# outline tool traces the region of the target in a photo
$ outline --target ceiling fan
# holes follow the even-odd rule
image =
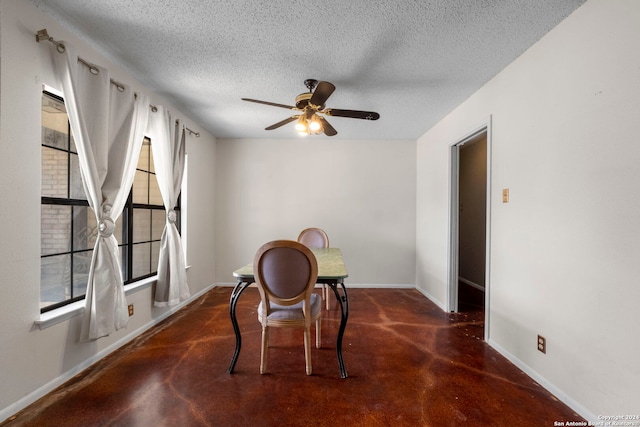
[[[302,93],[296,97],[296,101],[295,106],[281,104],[246,98],[240,98],[243,100],[292,110],[298,113],[264,129],[266,130],[273,130],[291,122],[296,121],[295,129],[302,135],[317,134],[322,132],[328,136],[334,136],[338,133],[333,126],[323,116],[343,117],[370,120],[377,120],[381,116],[375,112],[355,110],[325,108],[326,101],[335,90],[335,86],[329,82],[308,79],[303,82],[310,92]]]

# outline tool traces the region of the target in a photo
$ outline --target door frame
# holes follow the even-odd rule
[[[491,115],[486,121],[461,137],[455,140],[450,146],[450,180],[449,197],[450,201],[449,212],[449,255],[447,312],[458,312],[459,241],[458,221],[459,217],[459,172],[460,148],[467,142],[485,132],[487,141],[486,165],[487,169],[486,196],[486,236],[485,241],[486,247],[485,258],[485,316],[484,337],[485,341],[489,341],[490,323],[490,258],[491,190],[491,148],[492,144]]]

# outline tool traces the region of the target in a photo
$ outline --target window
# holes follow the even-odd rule
[[[156,273],[159,253],[161,236],[164,228],[166,217],[165,210],[155,175],[151,146],[149,138],[144,140],[136,171],[132,190],[126,207],[123,213],[123,221],[126,214],[126,223],[132,225],[128,229],[127,241],[132,243],[126,247],[127,262],[122,264],[129,266],[123,274],[126,284],[141,278],[150,276]]]
[[[45,90],[42,97],[42,119],[41,166],[42,170],[41,203],[41,311],[45,312],[84,298],[86,292],[89,270],[96,238],[98,234],[95,215],[89,205],[85,195],[80,173],[78,156],[69,125],[63,99]],[[118,241],[121,251],[122,273],[125,285],[156,274],[161,237],[165,223],[165,211],[153,167],[153,159],[150,139],[144,140],[132,188],[122,215],[118,220],[114,234]],[[180,201],[175,209],[178,216],[176,225],[180,230]]]

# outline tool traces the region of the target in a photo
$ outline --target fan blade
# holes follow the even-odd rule
[[[326,136],[335,136],[337,133],[336,129],[325,119],[322,117],[318,116],[322,124],[322,128]]]
[[[318,83],[318,84],[312,96],[309,100],[309,104],[317,106],[321,109],[323,108],[327,100],[330,96],[336,89],[334,85],[329,82],[322,81]]]
[[[295,110],[296,108],[297,107],[281,104],[264,101],[246,98],[241,98],[241,100],[251,102],[268,105],[278,107]]]
[[[267,130],[273,130],[282,126],[298,119],[300,117],[298,116],[292,116],[272,125],[264,129]]]
[[[362,111],[356,110],[332,109],[328,109],[322,112],[329,116],[344,117],[351,118],[355,118],[369,120],[375,120],[379,119],[380,115],[375,112]]]

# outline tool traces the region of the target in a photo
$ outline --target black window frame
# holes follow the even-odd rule
[[[162,224],[166,222],[166,211],[163,204],[151,204],[148,198],[147,203],[134,202],[134,192],[133,187],[129,192],[122,214],[118,220],[121,224],[122,235],[116,236],[121,255],[122,272],[124,286],[155,276],[157,272],[157,257],[152,249],[154,244],[160,245],[161,233],[153,235],[153,220],[149,221],[149,239],[134,241],[135,223],[134,214],[136,210],[148,210],[151,219],[158,215],[165,219]],[[43,254],[41,241],[41,259],[64,255],[70,255],[70,267],[69,282],[62,284],[70,288],[70,297],[62,301],[53,303],[41,308],[41,313],[51,311],[85,298],[86,292],[81,295],[74,295],[74,254],[91,253],[94,248],[76,249],[74,245],[76,241],[73,211],[74,207],[85,207],[90,209],[88,200],[70,198],[72,173],[71,156],[77,156],[77,151],[72,151],[72,134],[67,117],[67,140],[64,149],[46,144],[42,136],[41,146],[66,153],[67,159],[67,169],[66,198],[46,196],[41,196],[41,206],[67,206],[71,207],[69,246],[68,251]],[[134,276],[134,247],[145,244],[150,246],[147,273]],[[136,172],[147,174],[147,195],[151,192],[151,179],[155,174],[152,157],[151,142],[149,138],[145,137],[142,150],[145,146],[150,153],[146,157],[148,163],[145,168],[136,167]],[[177,215],[176,226],[180,233],[181,227],[181,194],[174,209]],[[64,98],[43,88],[42,96],[48,96],[64,104]]]

